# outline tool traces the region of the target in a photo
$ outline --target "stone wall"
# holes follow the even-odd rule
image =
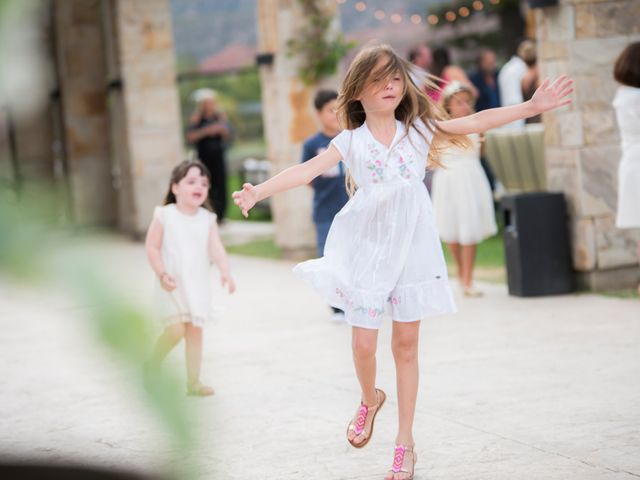
[[[638,281],[638,259],[636,253],[635,231],[615,229],[615,217],[617,198],[617,168],[620,156],[619,138],[614,111],[611,104],[617,87],[612,75],[614,60],[628,42],[640,40],[640,0],[561,0],[558,6],[537,9],[536,18],[540,65],[542,76],[555,77],[563,72],[575,79],[574,104],[544,115],[548,189],[566,192],[570,214],[574,267],[579,272],[579,281],[584,287],[596,289],[617,288],[633,285]]]
[[[54,17],[56,36],[56,61],[58,69],[62,106],[64,137],[66,145],[68,183],[70,188],[72,216],[75,222],[82,225],[106,225],[115,224],[117,213],[115,206],[115,192],[112,186],[108,136],[109,124],[106,103],[104,56],[104,41],[102,35],[100,0],[57,0],[55,4]]]
[[[170,173],[173,167],[183,159],[182,129],[176,81],[175,58],[169,0],[147,0],[143,1],[117,0],[115,7],[115,35],[117,42],[115,50],[123,90],[114,94],[112,112],[114,125],[122,127],[112,140],[115,146],[125,144],[129,147],[115,151],[121,200],[120,223],[122,228],[136,235],[141,235],[146,231],[155,206],[160,204],[167,189]]]
[[[297,0],[259,0],[258,7],[259,52],[274,54],[274,64],[260,68],[267,155],[273,166],[272,175],[300,162],[303,141],[318,130],[313,102],[313,98],[318,88],[338,88],[337,76],[324,80],[322,85],[307,86],[298,77],[298,61],[288,56],[286,44],[306,22],[302,8]],[[283,249],[285,257],[297,259],[316,256],[315,243],[315,232],[311,219],[312,189],[305,186],[272,197],[272,211],[276,225],[276,242]],[[337,8],[334,0],[324,0],[324,7],[337,16],[332,28],[336,29],[338,25]]]

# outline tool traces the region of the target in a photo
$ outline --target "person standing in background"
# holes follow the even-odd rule
[[[318,256],[323,257],[327,236],[335,216],[349,200],[346,188],[346,174],[344,165],[341,161],[335,166],[314,179],[311,185],[314,189],[313,210],[313,220],[316,228],[317,248]],[[331,141],[341,130],[336,114],[337,101],[338,93],[334,90],[320,90],[316,93],[314,104],[321,127],[320,131],[305,141],[303,147],[302,162],[309,160],[327,149]],[[344,312],[336,307],[331,307],[333,314],[331,318],[338,323],[344,321]]]
[[[440,78],[441,80],[437,82],[439,89],[430,89],[428,95],[436,102],[440,101],[441,92],[449,82],[457,81],[464,85],[468,86],[474,98],[478,97],[478,91],[467,76],[464,70],[458,66],[452,64],[449,50],[443,46],[436,48],[433,52],[433,68],[430,73],[435,76]]]
[[[524,100],[522,89],[522,80],[527,71],[527,66],[522,57],[523,53],[527,48],[531,48],[534,43],[529,40],[524,40],[518,46],[516,54],[501,68],[498,77],[498,85],[500,92],[500,97],[502,106],[509,106],[522,103]],[[525,119],[519,119],[503,126],[502,128],[511,128],[516,129],[524,127],[525,123]]]
[[[500,97],[500,92],[497,79],[498,75],[496,56],[495,52],[489,49],[481,49],[478,56],[477,67],[477,71],[473,72],[469,78],[478,90],[478,96],[475,103],[475,111],[480,111],[501,106]],[[485,155],[481,155],[480,160],[482,167],[489,182],[492,191],[496,190],[496,180],[494,172],[484,156]]]
[[[225,114],[218,109],[217,93],[213,90],[204,88],[195,91],[192,96],[196,103],[196,110],[190,119],[187,136],[188,143],[195,144],[199,160],[206,166],[211,175],[211,187],[209,191],[209,200],[217,216],[218,223],[222,222],[226,214],[227,200],[227,192],[226,183],[227,179],[225,154],[227,145],[233,135]]]
[[[630,44],[625,48],[616,61],[614,68],[614,78],[620,85],[613,101],[621,138],[622,156],[618,169],[618,203],[616,221],[616,227],[624,229],[635,229],[636,233],[640,232],[640,171],[640,42],[635,42]],[[638,260],[640,260],[640,239],[636,235]],[[637,291],[640,295],[640,284]]]
[[[537,53],[535,44],[531,43],[524,46],[521,53],[522,58],[527,66],[527,70],[522,80],[521,85],[524,102],[532,98],[533,94],[540,84],[537,63]],[[534,123],[540,123],[542,120],[540,115],[539,115],[525,119],[525,124]]]
[[[477,70],[472,73],[469,78],[478,91],[478,96],[475,102],[475,111],[480,111],[501,106],[500,97],[500,92],[498,84],[498,72],[495,52],[489,49],[484,48],[479,51],[477,66]]]

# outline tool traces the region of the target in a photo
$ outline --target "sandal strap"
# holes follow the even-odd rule
[[[359,407],[355,424],[355,434],[360,435],[365,430],[364,428],[367,417],[369,411],[369,407],[363,403],[361,403],[360,407]]]
[[[404,466],[405,454],[407,451],[413,454],[413,447],[408,447],[404,445],[396,445],[394,452],[394,458],[392,466],[390,471],[394,473],[413,473],[402,466]]]

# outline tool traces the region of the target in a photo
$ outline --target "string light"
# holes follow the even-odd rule
[[[432,14],[427,17],[429,24],[434,25],[438,24],[439,20],[439,18],[435,15]]]
[[[496,5],[500,3],[500,0],[489,0],[491,4]]]
[[[448,11],[447,13],[446,11],[445,17],[447,21],[451,22],[455,21],[456,17],[457,17],[454,11]]]
[[[361,1],[355,4],[356,11],[357,10],[360,12],[362,12],[366,10],[367,6],[364,2]]]
[[[401,15],[396,13],[397,14],[392,14],[390,17],[391,22],[397,24],[398,24],[402,22],[402,17]]]
[[[384,19],[386,15],[384,11],[379,9],[374,12],[374,16],[376,19],[381,21],[384,20]]]
[[[422,21],[422,19],[420,15],[415,14],[410,17],[411,22],[416,25],[420,24]]]
[[[473,3],[473,8],[477,11],[483,10],[484,6],[484,4],[479,0],[475,0]]]
[[[470,15],[470,11],[466,6],[465,8],[464,6],[459,8],[458,13],[461,17],[467,17]]]

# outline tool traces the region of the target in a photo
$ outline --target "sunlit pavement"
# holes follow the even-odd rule
[[[365,449],[355,450],[344,440],[347,423],[359,402],[359,393],[351,362],[349,326],[331,323],[329,311],[315,293],[291,274],[292,263],[233,256],[231,262],[239,290],[233,297],[219,291],[218,319],[207,332],[202,377],[217,390],[213,398],[187,398],[198,441],[189,454],[176,458],[177,447],[164,427],[147,408],[138,371],[123,364],[100,344],[85,318],[92,307],[82,300],[51,289],[43,291],[4,279],[0,280],[0,452],[3,457],[82,462],[147,472],[167,472],[167,466],[186,461],[196,466],[198,479],[378,479],[391,465],[397,417],[389,322],[381,330],[378,355],[379,385],[389,396],[377,419],[373,439]],[[640,302],[593,295],[578,295],[525,299],[509,297],[503,284],[480,284],[486,295],[481,299],[458,298],[459,314],[425,320],[421,328],[421,383],[415,423],[418,479],[563,479],[630,479],[640,477]],[[77,250],[92,257],[96,269],[111,279],[126,297],[143,305],[149,301],[152,281],[142,245],[119,237],[96,238]],[[169,363],[183,371],[182,346],[170,355]]]

